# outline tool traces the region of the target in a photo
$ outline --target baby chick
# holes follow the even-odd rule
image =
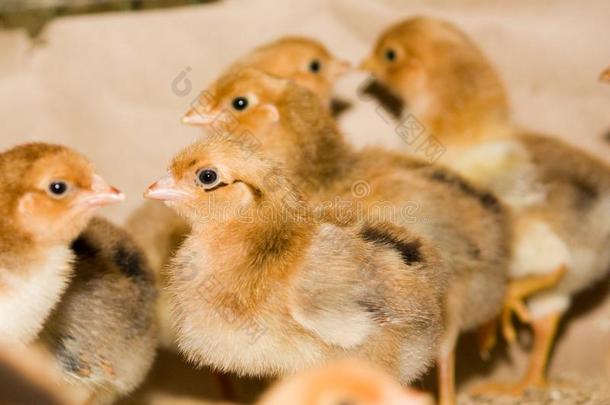
[[[442,329],[442,302],[446,272],[435,251],[425,239],[386,223],[372,222],[346,227],[313,220],[307,203],[276,163],[256,154],[246,155],[239,145],[221,140],[197,142],[178,154],[172,162],[168,176],[150,185],[146,197],[165,201],[190,223],[192,230],[170,266],[169,273],[175,323],[180,347],[192,361],[227,371],[256,376],[281,376],[323,364],[333,359],[354,356],[377,364],[405,382],[411,381],[425,371],[433,358]]]
[[[128,219],[126,228],[132,237],[142,249],[148,260],[159,293],[156,303],[156,314],[160,345],[164,348],[174,350],[176,339],[173,332],[169,302],[169,298],[164,289],[167,285],[167,278],[165,270],[171,259],[190,230],[187,222],[170,209],[157,201],[147,201],[138,208]]]
[[[147,374],[156,353],[156,329],[154,323],[154,306],[156,294],[152,273],[143,254],[124,231],[102,219],[94,218],[83,232],[70,245],[75,257],[75,276],[65,294],[49,319],[41,336],[41,342],[55,357],[65,381],[71,386],[79,389],[83,397],[91,404],[107,404],[128,393],[138,386]]]
[[[45,320],[64,292],[72,272],[73,254],[70,249],[70,244],[86,226],[96,209],[102,206],[122,201],[125,197],[118,190],[108,185],[101,177],[94,173],[91,163],[75,152],[62,146],[37,143],[21,145],[0,154],[0,318],[0,341],[27,344],[37,336]]]
[[[610,237],[610,167],[584,152],[554,139],[516,129],[509,120],[508,105],[502,83],[482,53],[462,32],[450,23],[430,18],[414,18],[395,25],[383,33],[363,66],[404,99],[429,132],[441,139],[447,149],[445,162],[475,183],[494,190],[514,211],[515,250],[510,273],[515,280],[510,286],[504,318],[504,333],[511,341],[515,336],[510,320],[513,309],[522,320],[532,322],[535,338],[528,372],[519,384],[491,388],[505,392],[519,394],[530,385],[545,385],[545,370],[559,320],[570,305],[571,296],[604,277],[610,267],[610,253],[607,248]],[[521,299],[533,294],[526,308]]]
[[[368,365],[353,361],[345,361],[331,364],[320,369],[304,372],[280,382],[263,396],[257,405],[282,405],[286,404],[299,405],[334,405],[347,404],[370,405],[430,405],[435,402],[426,395],[404,387],[385,373]]]
[[[290,79],[318,95],[325,105],[331,106],[332,91],[336,81],[349,70],[349,63],[338,59],[329,52],[324,45],[314,39],[303,37],[285,37],[259,47],[240,59],[229,67],[229,71],[245,66],[252,66],[276,75]],[[188,232],[188,224],[167,207],[157,202],[151,201],[143,204],[128,220],[127,228],[137,241],[145,249],[158,280],[159,287],[166,285],[162,271]],[[160,323],[161,341],[164,347],[172,348],[174,344],[174,337],[169,326],[171,324],[165,294],[161,293],[158,303],[158,315]],[[197,103],[185,118],[185,122],[196,124],[201,120],[205,120],[205,115],[198,114],[205,106]]]
[[[444,298],[446,316],[441,347],[437,354],[440,371],[442,402],[451,404],[454,399],[453,361],[455,344],[459,333],[489,320],[498,313],[502,305],[510,246],[509,221],[506,211],[493,195],[472,185],[450,171],[404,155],[377,149],[365,149],[356,153],[347,145],[328,112],[311,92],[290,82],[253,69],[246,69],[221,77],[207,92],[216,95],[217,102],[209,109],[210,116],[223,109],[232,109],[234,130],[231,137],[218,133],[214,137],[238,144],[247,154],[258,149],[278,160],[312,202],[324,206],[333,201],[346,202],[348,206],[357,208],[358,214],[387,221],[398,228],[415,232],[433,243],[449,270],[448,291]],[[337,209],[336,203],[329,216],[335,222],[345,221],[345,210]],[[371,239],[385,240],[381,234]]]

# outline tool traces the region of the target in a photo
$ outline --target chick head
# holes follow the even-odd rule
[[[183,117],[183,122],[190,125],[203,126],[216,131],[232,132],[246,129],[258,133],[277,123],[280,119],[277,104],[288,82],[288,80],[266,74],[258,69],[248,68],[231,70],[216,81],[206,90],[202,92],[193,106]]]
[[[371,54],[361,63],[360,67],[369,72],[377,79],[403,98],[409,106],[422,114],[442,114],[449,104],[459,107],[474,99],[494,97],[494,108],[498,105],[504,107],[507,103],[503,86],[494,69],[474,43],[454,25],[448,22],[428,17],[415,17],[391,26],[378,39]]]
[[[318,161],[326,161],[333,160],[331,144],[342,142],[342,138],[336,131],[335,124],[329,112],[313,93],[291,81],[268,74],[256,69],[247,68],[232,71],[221,78],[202,94],[202,101],[186,114],[185,121],[202,125],[216,138],[222,138],[228,134],[238,138],[280,161],[283,166],[289,168],[294,172],[301,172],[304,167],[319,167]]]
[[[267,159],[260,154],[245,149],[237,140],[226,139],[215,139],[201,140],[189,146],[177,154],[170,165],[169,172],[166,176],[149,186],[145,194],[147,198],[161,200],[195,224],[210,221],[220,221],[231,220],[243,216],[244,220],[252,221],[251,208],[256,208],[264,202],[282,204],[288,201],[284,198],[288,195],[298,198],[293,185],[276,163]],[[278,205],[267,208],[275,209]]]
[[[14,220],[16,227],[37,242],[43,244],[52,244],[67,243],[76,237],[86,225],[97,208],[122,201],[125,196],[94,172],[92,165],[86,158],[66,147],[40,143],[32,143],[18,146],[0,154],[0,171],[2,179],[0,186],[3,216]]]
[[[258,48],[240,61],[238,65],[250,66],[280,77],[293,80],[298,85],[306,88],[316,95],[326,104],[330,103],[331,94],[336,81],[347,73],[350,68],[350,63],[337,58],[329,52],[325,46],[315,39],[303,37],[284,37]]]
[[[404,388],[397,382],[383,372],[364,364],[352,361],[345,361],[332,364],[318,370],[308,371],[287,379],[281,382],[264,396],[258,405],[276,405],[288,403],[296,405],[338,405],[347,404],[370,405],[427,405],[432,403],[429,396]]]

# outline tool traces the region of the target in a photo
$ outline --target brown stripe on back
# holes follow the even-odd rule
[[[490,192],[478,189],[459,176],[444,170],[436,169],[431,173],[431,179],[457,188],[465,194],[478,199],[482,206],[491,211],[496,212],[500,212],[501,208],[499,201],[495,195]]]
[[[421,242],[417,240],[409,242],[406,242],[398,239],[392,235],[380,229],[371,227],[366,227],[360,231],[360,236],[366,241],[380,245],[384,245],[397,250],[400,254],[402,259],[406,264],[410,265],[414,263],[421,262],[423,258],[420,250]]]

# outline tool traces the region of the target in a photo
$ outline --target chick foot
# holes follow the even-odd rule
[[[522,380],[518,383],[510,384],[492,383],[477,387],[470,392],[477,396],[496,395],[513,396],[517,397],[521,396],[530,388],[545,388],[547,384],[545,373],[548,360],[562,313],[554,313],[542,318],[531,321],[534,333],[534,344],[530,356],[530,360],[527,372]]]
[[[512,318],[513,313],[523,323],[532,324],[531,315],[525,304],[525,299],[539,292],[556,286],[562,278],[567,270],[565,266],[558,267],[558,269],[551,273],[539,276],[533,276],[517,279],[510,282],[508,288],[504,306],[501,317],[502,329],[502,333],[505,339],[510,343],[514,343],[516,339],[516,333]]]
[[[491,351],[497,342],[497,335],[498,323],[501,322],[502,335],[509,343],[513,343],[516,339],[516,332],[512,319],[513,313],[522,323],[531,324],[531,315],[525,304],[525,300],[532,295],[543,290],[553,287],[561,280],[567,269],[563,266],[551,273],[540,276],[533,276],[512,280],[509,284],[502,313],[499,318],[494,319],[480,327],[477,332],[477,342],[480,356],[484,359],[488,359]]]

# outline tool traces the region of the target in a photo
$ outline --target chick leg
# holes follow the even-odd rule
[[[524,303],[525,299],[536,293],[555,286],[560,281],[567,270],[565,266],[561,266],[554,272],[540,276],[530,276],[512,280],[509,284],[505,301],[500,320],[502,327],[502,334],[509,343],[513,343],[516,339],[516,334],[512,319],[514,313],[522,323],[531,323],[531,316]],[[497,325],[498,319],[495,319],[479,328],[477,335],[477,341],[481,357],[485,359],[489,358],[489,353],[496,343]]]
[[[457,333],[449,333],[441,345],[440,353],[437,360],[439,391],[439,405],[454,405],[456,402],[455,377],[455,350],[457,338]]]
[[[503,394],[502,395],[520,396],[527,388],[534,387],[542,387],[546,386],[546,382],[545,373],[549,357],[562,313],[558,312],[536,320],[532,321],[532,325],[534,334],[534,342],[527,371],[524,377],[519,383],[513,384],[491,384],[479,387],[473,391],[473,395]]]
[[[513,343],[516,339],[516,334],[512,320],[513,312],[523,323],[531,323],[531,316],[524,303],[525,299],[536,293],[555,286],[560,281],[567,270],[565,266],[561,266],[554,272],[540,276],[530,276],[512,280],[509,284],[503,310],[501,317],[502,327],[502,333],[504,337],[508,342]]]
[[[235,393],[233,387],[232,381],[229,375],[225,374],[218,373],[216,376],[217,380],[223,400],[231,401],[236,399]]]

